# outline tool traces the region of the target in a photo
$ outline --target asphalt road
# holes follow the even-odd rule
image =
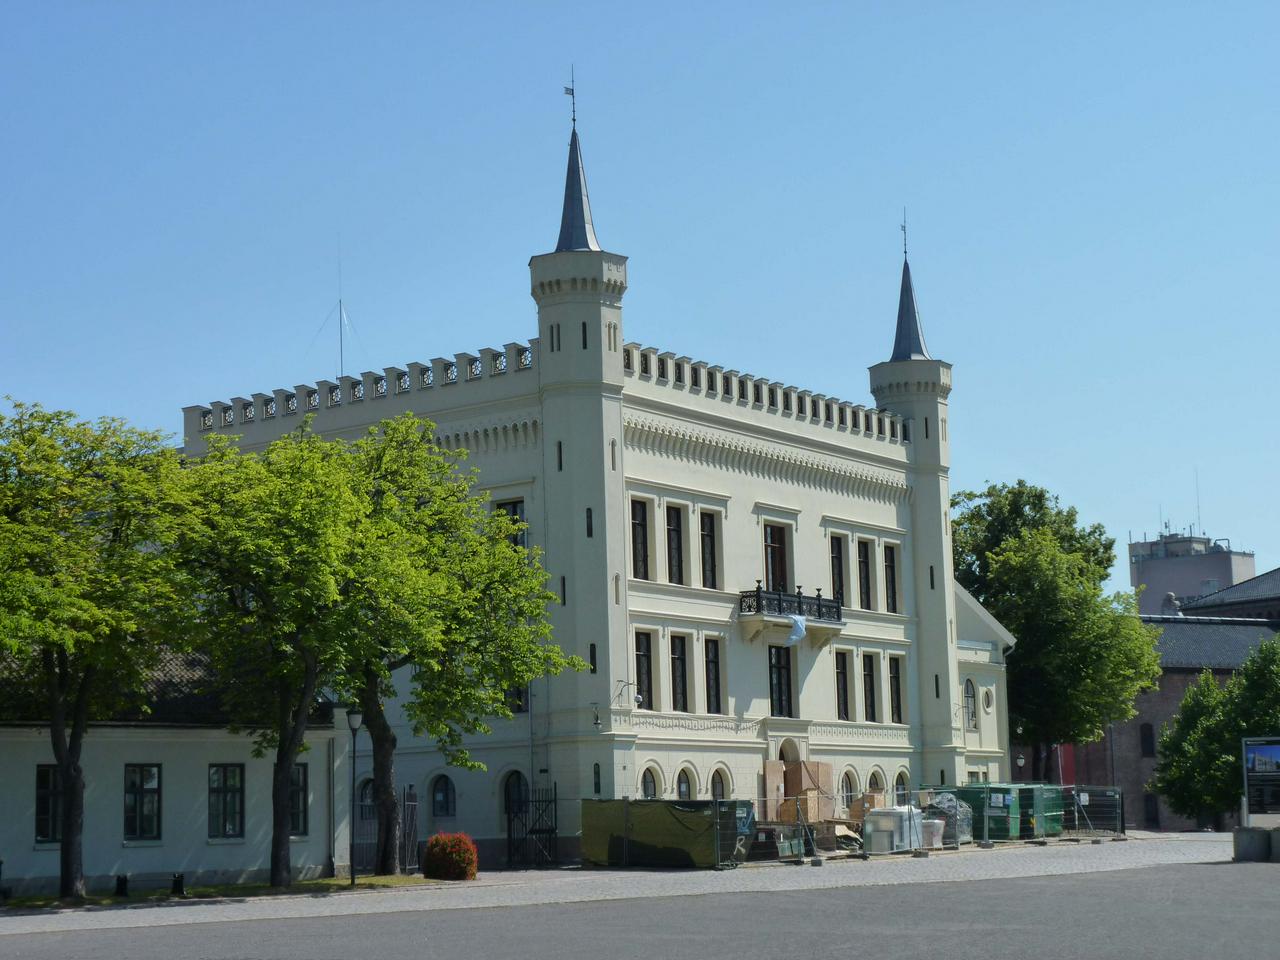
[[[67,960],[172,960],[179,957],[206,960],[353,960],[427,960],[438,957],[527,958],[696,958],[700,960],[753,957],[966,960],[1089,958],[1246,958],[1256,960],[1280,956],[1275,923],[1280,915],[1280,864],[1203,863],[1168,865],[1110,872],[995,880],[674,897],[518,906],[39,933],[0,938],[0,958]]]

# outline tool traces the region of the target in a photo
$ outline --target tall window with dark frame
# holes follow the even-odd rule
[[[702,587],[709,589],[718,589],[717,567],[716,518],[714,513],[705,511],[700,513],[700,540]]]
[[[124,782],[124,840],[129,841],[159,840],[161,836],[162,813],[161,808],[161,767],[157,764],[126,764]]]
[[[883,549],[884,555],[885,589],[885,608],[887,612],[898,613],[896,547],[886,544]]]
[[[56,764],[41,764],[36,766],[35,842],[40,843],[53,843],[61,841],[62,793],[60,776]]]
[[[504,693],[505,705],[513,714],[528,713],[528,687],[512,687],[506,689]]]
[[[643,709],[653,710],[651,634],[644,632],[638,632],[635,637],[636,679],[636,693],[639,698],[637,706]]]
[[[890,713],[890,722],[897,724],[903,724],[904,718],[901,667],[903,658],[896,656],[891,656],[888,661],[889,673]]]
[[[705,651],[705,657],[706,713],[717,714],[722,713],[721,690],[721,682],[720,645],[719,638],[709,637],[704,639]]]
[[[631,503],[632,574],[636,579],[649,580],[648,523],[647,502],[634,498]]]
[[[776,524],[765,524],[764,533],[765,565],[766,582],[765,587],[768,591],[784,592],[788,591],[786,527]]]
[[[877,722],[877,707],[875,665],[875,654],[864,654],[862,658],[863,672],[864,718],[866,722]]]
[[[454,817],[456,813],[456,791],[451,778],[441,773],[434,780],[432,786],[432,816],[437,817]]]
[[[844,721],[849,720],[848,653],[838,651],[835,655],[836,694],[837,719]]]
[[[1149,723],[1144,723],[1140,725],[1140,747],[1141,757],[1146,758],[1152,758],[1156,756],[1156,744],[1153,725]]]
[[[245,768],[243,764],[210,764],[208,768],[208,838],[213,839],[244,838],[244,818]]]
[[[689,712],[687,677],[687,637],[680,635],[672,635],[670,639],[671,645],[672,699],[672,710],[680,712]]]
[[[976,687],[971,679],[966,679],[964,686],[964,710],[966,721],[966,725],[969,729],[978,730],[978,720]]]
[[[668,581],[674,584],[683,585],[685,581],[683,561],[684,553],[684,510],[677,506],[666,506],[666,536]]]
[[[295,764],[291,772],[289,794],[289,827],[291,836],[306,836],[309,831],[309,804],[308,765],[304,763]]]
[[[868,610],[872,609],[871,576],[871,542],[866,540],[859,540],[857,544],[858,563],[859,604],[861,609]]]
[[[831,594],[832,598],[843,608],[845,597],[845,539],[841,536],[832,534],[830,538]]]
[[[514,521],[523,525],[525,521],[524,499],[515,499],[496,503],[495,509],[504,513]],[[527,546],[527,530],[523,528],[509,537],[510,542],[515,545],[523,547]]]
[[[772,645],[768,647],[771,715],[777,717],[794,717],[791,678],[791,647]]]

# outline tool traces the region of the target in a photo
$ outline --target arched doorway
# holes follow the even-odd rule
[[[795,741],[789,738],[783,740],[779,746],[779,759],[785,762],[795,762],[801,760],[799,749]]]
[[[513,817],[523,816],[527,807],[529,798],[528,782],[520,771],[513,771],[506,776],[503,782],[503,815],[509,826]]]

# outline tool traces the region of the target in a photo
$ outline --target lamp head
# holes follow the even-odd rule
[[[357,705],[353,705],[347,708],[346,716],[348,725],[351,732],[354,733],[361,727],[363,720],[363,715],[361,710]]]
[[[1026,760],[1024,755],[1020,753],[1017,757],[1015,762],[1019,769],[1022,769],[1025,765]]]

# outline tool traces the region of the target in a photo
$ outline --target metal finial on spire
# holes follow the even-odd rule
[[[564,87],[564,94],[571,96],[571,123],[576,128],[576,88],[573,65],[571,63],[571,80],[570,85]]]
[[[903,240],[904,260],[907,256],[907,211],[904,205],[903,220],[901,225],[901,229],[903,236]]]

